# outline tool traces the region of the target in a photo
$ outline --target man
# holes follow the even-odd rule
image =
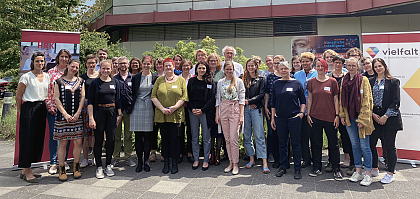
[[[238,63],[233,61],[233,57],[236,55],[236,51],[234,47],[232,46],[225,46],[222,50],[222,52],[225,58],[225,61],[222,62],[222,69],[223,71],[223,66],[226,60],[227,61],[232,61],[232,62],[234,65],[234,75],[239,78],[243,73],[244,75],[244,70],[242,65]]]
[[[117,80],[120,86],[120,96],[122,108],[122,122],[118,124],[116,129],[115,140],[115,146],[113,155],[114,159],[111,163],[112,166],[116,166],[118,164],[120,157],[121,145],[122,123],[124,123],[124,150],[125,158],[127,165],[133,167],[137,164],[132,160],[131,156],[132,152],[132,132],[129,131],[130,125],[130,116],[127,112],[132,102],[132,83],[131,85],[132,74],[128,70],[129,65],[129,61],[127,57],[123,56],[118,58],[118,63],[120,71],[115,77],[115,80]]]
[[[99,61],[96,66],[95,69],[97,71],[101,70],[100,69],[100,62],[107,59],[108,55],[108,53],[107,49],[103,48],[100,48],[98,51],[98,55]]]

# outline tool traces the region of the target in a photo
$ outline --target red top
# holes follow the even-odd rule
[[[315,78],[309,80],[307,87],[308,91],[312,93],[312,102],[310,112],[310,116],[315,118],[319,120],[330,122],[334,122],[336,115],[334,103],[334,96],[339,94],[339,90],[338,85],[335,79],[329,76],[329,79],[324,82],[321,82]]]

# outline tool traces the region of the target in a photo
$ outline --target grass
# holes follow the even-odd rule
[[[8,114],[3,118],[2,119],[0,123],[0,139],[10,140],[14,140],[15,139],[16,131],[16,127],[17,111],[15,102],[15,98],[13,97],[12,103],[12,107],[10,109]],[[0,115],[2,114],[3,108],[3,100],[1,100],[0,105]]]

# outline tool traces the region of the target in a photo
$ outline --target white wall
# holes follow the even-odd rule
[[[410,15],[399,15],[381,16],[359,17],[333,18],[321,18],[317,20],[318,31],[318,35],[359,35],[361,41],[361,33],[380,32],[395,32],[418,31],[420,30],[420,14],[412,14]],[[216,39],[216,44],[219,48],[219,55],[224,45],[230,45],[242,48],[246,57],[250,57],[253,55],[258,55],[264,58],[267,54],[271,54],[275,55],[279,54],[284,55],[287,60],[291,60],[291,36],[280,36],[278,37],[241,38],[221,39]],[[141,57],[141,55],[144,51],[153,49],[156,41],[147,41],[143,42],[124,42],[121,46],[125,46],[128,50],[132,51],[135,56]],[[178,41],[157,41],[165,45],[174,47]],[[193,40],[194,42],[198,43],[202,40]]]

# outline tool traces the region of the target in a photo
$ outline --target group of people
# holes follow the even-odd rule
[[[19,142],[19,167],[23,168],[21,178],[28,182],[38,182],[40,176],[33,173],[30,167],[32,162],[37,162],[41,159],[45,128],[44,118],[48,119],[49,130],[50,174],[58,173],[61,181],[67,180],[67,157],[69,141],[73,140],[73,178],[81,178],[80,168],[88,166],[89,146],[93,146],[93,165],[97,166],[96,175],[98,179],[114,175],[113,168],[119,164],[122,141],[126,164],[135,168],[135,172],[150,171],[150,161],[155,161],[158,148],[158,131],[161,138],[161,154],[164,164],[162,172],[175,174],[186,153],[193,170],[199,169],[200,133],[204,158],[201,168],[204,172],[212,165],[220,165],[222,144],[229,164],[223,171],[235,175],[239,173],[239,133],[243,133],[244,145],[249,162],[244,167],[250,170],[255,164],[256,159],[262,159],[264,174],[270,173],[268,162],[274,162],[272,168],[279,169],[275,175],[282,178],[290,167],[289,158],[293,157],[294,179],[302,179],[301,168],[313,165],[310,176],[315,177],[322,174],[322,159],[323,131],[328,139],[328,163],[324,171],[333,173],[334,180],[344,180],[340,168],[348,168],[349,180],[367,186],[372,183],[372,177],[378,176],[378,153],[376,149],[377,140],[381,139],[388,174],[380,181],[388,184],[395,180],[394,175],[397,158],[395,144],[397,131],[402,130],[402,121],[399,109],[400,99],[399,80],[392,77],[384,60],[380,58],[361,57],[362,53],[358,48],[349,49],[346,59],[332,50],[325,51],[321,59],[308,51],[291,58],[291,66],[282,55],[266,55],[265,62],[268,68],[265,72],[260,70],[261,58],[257,57],[247,60],[245,67],[232,60],[236,52],[233,46],[225,46],[222,51],[225,61],[216,53],[207,54],[205,50],[199,49],[195,52],[196,64],[180,55],[168,58],[145,56],[141,59],[122,57],[107,59],[107,49],[99,49],[98,56],[90,54],[86,58],[87,74],[79,75],[80,61],[73,59],[67,50],[59,50],[56,67],[44,73],[45,55],[38,51],[31,56],[31,70],[20,78],[16,96],[17,106],[20,117]],[[345,155],[341,166],[338,140],[339,130]],[[135,136],[136,163],[132,157],[132,131]],[[101,160],[103,146],[106,154],[105,167]],[[264,129],[264,117],[267,122],[267,135]],[[360,61],[365,72],[361,74]],[[185,133],[188,140],[185,147]]]

